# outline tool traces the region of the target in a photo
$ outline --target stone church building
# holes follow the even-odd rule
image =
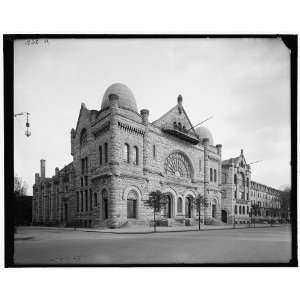
[[[249,221],[250,205],[249,193],[250,169],[242,153],[238,158],[222,161],[222,145],[215,144],[211,133],[206,127],[199,127],[194,129],[183,106],[182,95],[178,96],[176,105],[154,122],[149,121],[149,110],[145,109],[138,111],[136,100],[131,90],[123,84],[115,83],[108,87],[104,94],[100,110],[90,110],[82,103],[76,127],[71,130],[71,154],[74,160],[62,169],[55,168],[55,175],[50,178],[45,178],[45,161],[41,159],[41,171],[35,175],[35,183],[33,187],[33,224],[92,227],[103,226],[117,228],[126,224],[148,224],[153,218],[153,209],[144,204],[151,192],[159,190],[166,195],[167,205],[159,214],[170,226],[174,224],[184,224],[186,219],[196,223],[198,214],[192,201],[199,194],[203,196],[206,204],[201,207],[201,220],[207,222],[218,222]],[[243,206],[248,214],[235,214],[236,205]]]

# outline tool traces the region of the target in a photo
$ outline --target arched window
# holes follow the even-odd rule
[[[188,160],[188,159],[183,153],[179,152],[174,152],[169,155],[166,160],[165,163],[164,169],[166,174],[169,175],[180,177],[184,177],[191,178],[192,176],[192,167]]]
[[[241,207],[241,206],[239,206],[239,214],[241,214],[241,210],[242,212]]]
[[[124,146],[123,152],[123,156],[124,162],[125,160],[128,164],[130,161],[130,149],[128,144],[126,143]]]
[[[217,182],[217,173],[215,168],[214,171],[214,182]]]
[[[245,206],[243,206],[243,214],[245,214]]]
[[[139,158],[138,147],[136,146],[134,146],[134,156],[133,163],[137,165],[139,164]]]
[[[182,198],[178,198],[177,203],[177,211],[178,213],[182,213]]]
[[[80,136],[80,145],[81,147],[87,144],[87,131],[84,127],[84,129],[82,129]]]
[[[211,167],[210,170],[210,181],[213,181],[213,171]]]
[[[173,125],[173,127],[176,129],[177,128],[177,124],[174,120]]]
[[[245,177],[243,173],[241,173],[242,181],[242,185],[245,186]]]
[[[138,197],[136,192],[132,190],[128,193],[127,198],[127,218],[136,218],[137,216],[136,209],[137,211],[137,201]]]
[[[97,207],[98,205],[97,193],[95,191],[94,196],[94,206]]]
[[[106,142],[104,145],[104,160],[106,164],[108,161],[108,145]]]
[[[102,189],[102,202],[103,218],[106,219],[108,218],[108,194],[105,188],[103,191]]]
[[[182,125],[179,121],[178,125],[178,129],[181,130],[182,130]]]
[[[103,160],[102,155],[102,146],[100,146],[99,149],[99,163],[101,166],[103,162],[102,158]]]
[[[237,184],[237,176],[238,175],[234,174],[234,184]]]

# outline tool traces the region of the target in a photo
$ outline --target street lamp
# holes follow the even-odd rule
[[[30,125],[29,121],[29,117],[30,113],[28,112],[22,112],[20,113],[14,114],[14,118],[15,117],[23,115],[26,115],[26,129],[25,134],[28,138],[31,134],[31,132],[29,130]]]

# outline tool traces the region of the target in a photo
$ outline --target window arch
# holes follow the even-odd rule
[[[167,175],[171,175],[181,177],[191,178],[192,176],[192,167],[188,159],[183,153],[179,152],[174,152],[169,155],[166,160],[164,168]]]
[[[108,145],[106,142],[104,145],[104,160],[106,164],[108,161]]]
[[[133,163],[137,165],[139,164],[139,156],[138,147],[136,146],[134,146],[134,156]]]
[[[130,148],[128,144],[126,142],[124,145],[123,153],[123,157],[124,161],[126,161],[128,164],[130,161]]]
[[[81,147],[87,144],[87,130],[84,128],[83,128],[80,135],[80,145]]]

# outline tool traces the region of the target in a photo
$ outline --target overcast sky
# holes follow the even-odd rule
[[[46,159],[46,177],[53,176],[55,167],[61,168],[73,160],[70,154],[70,129],[76,125],[81,103],[85,103],[88,109],[100,109],[102,98],[106,88],[112,83],[119,82],[126,84],[134,93],[137,103],[138,109],[146,108],[150,110],[150,122],[154,121],[176,104],[178,94],[182,94],[184,107],[194,125],[211,116],[214,117],[205,123],[212,133],[215,143],[223,144],[223,159],[238,156],[242,148],[248,163],[259,160],[263,161],[252,165],[252,180],[278,188],[290,182],[290,53],[280,39],[159,39],[79,40],[39,40],[38,45],[27,45],[25,40],[15,42],[15,54],[14,109],[15,113],[30,111],[31,135],[29,139],[25,135],[25,117],[18,117],[14,119],[15,129],[14,135],[15,149],[14,157],[15,173],[23,178],[29,185],[28,194],[32,194],[35,173],[40,171],[40,158]]]

